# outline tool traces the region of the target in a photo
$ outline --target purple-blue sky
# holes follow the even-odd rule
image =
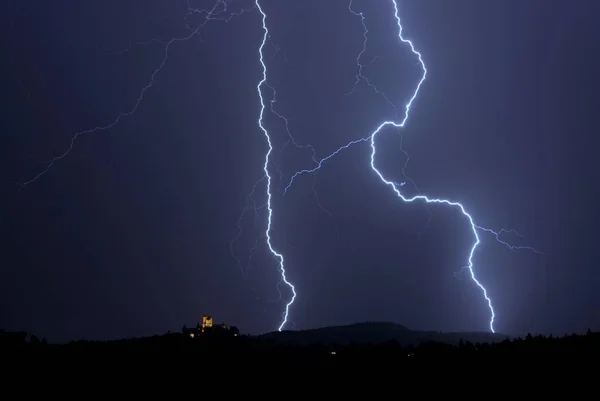
[[[39,179],[19,191],[18,183],[31,179],[68,148],[73,133],[111,123],[119,113],[129,111],[164,55],[164,41],[189,34],[184,18],[189,5],[182,1],[109,1],[91,4],[67,0],[59,2],[8,2],[1,6],[3,50],[0,193],[0,328],[29,330],[56,342],[79,338],[113,338],[155,334],[195,323],[204,312],[254,333],[277,329],[289,292],[282,285],[279,301],[277,265],[261,239],[249,260],[249,251],[265,231],[266,209],[249,210],[239,224],[244,231],[233,247],[244,268],[244,275],[228,247],[238,233],[237,220],[255,183],[261,176],[266,143],[257,123],[259,104],[256,88],[262,73],[257,53],[262,37],[261,16],[255,9],[226,21],[209,21],[193,39],[172,44],[168,58],[134,114],[123,118],[114,128],[79,137],[71,153]],[[596,23],[600,7],[594,0],[545,2],[541,0],[486,2],[474,0],[398,1],[405,34],[422,54],[429,73],[401,136],[390,130],[379,139],[379,166],[390,177],[401,182],[406,150],[411,159],[405,171],[425,195],[461,201],[482,227],[517,229],[525,238],[507,236],[516,245],[531,245],[548,255],[508,250],[484,234],[473,267],[495,303],[497,331],[516,335],[528,332],[561,333],[600,328],[597,266],[594,249],[600,217],[594,199],[600,171],[596,165],[595,108],[599,87],[597,46],[600,30]],[[290,312],[290,328],[300,329],[369,320],[394,321],[416,329],[487,331],[489,314],[480,290],[463,274],[453,275],[465,265],[472,239],[468,224],[454,208],[402,203],[371,171],[368,143],[342,151],[314,176],[301,176],[285,197],[281,192],[296,170],[312,167],[310,151],[285,145],[288,137],[281,120],[266,112],[265,123],[274,140],[272,241],[286,257],[286,267],[299,295]],[[363,31],[359,19],[348,11],[348,1],[262,1],[270,33],[265,53],[269,82],[277,91],[277,111],[286,117],[297,143],[312,143],[319,158],[372,131],[380,122],[393,117],[393,110],[363,82],[347,97],[354,84]],[[390,0],[355,2],[355,10],[364,12],[370,35],[362,72],[402,109],[422,73],[416,57],[398,39]],[[227,5],[232,13],[253,6],[253,0],[236,0]],[[259,207],[265,203],[264,181],[256,187],[255,200]],[[212,0],[191,2],[197,8],[211,8]],[[186,21],[193,28],[203,20],[197,14]],[[151,39],[159,41],[137,45],[130,44]],[[410,183],[401,188],[414,195]]]

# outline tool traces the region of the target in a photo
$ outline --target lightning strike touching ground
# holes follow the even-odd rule
[[[273,148],[270,136],[263,124],[263,118],[265,110],[265,103],[263,95],[263,86],[268,86],[267,81],[267,69],[263,55],[263,50],[268,38],[269,32],[266,23],[267,16],[260,6],[259,0],[256,0],[256,6],[262,17],[262,26],[264,33],[262,41],[259,48],[259,57],[262,68],[262,78],[257,86],[257,90],[260,100],[260,111],[258,120],[258,124],[265,136],[268,146],[268,150],[265,156],[264,170],[267,181],[267,208],[268,212],[267,221],[267,226],[265,234],[266,238],[267,246],[278,262],[283,282],[292,290],[292,297],[285,307],[283,319],[277,330],[281,331],[287,322],[289,314],[289,309],[295,300],[296,294],[294,285],[287,279],[283,255],[273,247],[271,237],[271,231],[273,211],[271,204],[272,195],[271,190],[271,183],[272,179],[269,170],[270,157],[273,151]]]
[[[491,229],[476,225],[472,217],[461,203],[444,199],[431,198],[420,194],[410,197],[404,196],[400,190],[405,183],[398,184],[385,178],[383,174],[376,166],[376,137],[383,129],[388,127],[400,129],[404,127],[408,119],[411,107],[427,77],[427,70],[421,54],[415,49],[414,44],[403,36],[403,28],[399,14],[398,4],[397,0],[389,0],[393,3],[394,16],[396,20],[398,29],[398,37],[401,42],[409,46],[413,54],[417,57],[422,69],[422,75],[412,95],[404,107],[404,116],[400,122],[390,121],[384,121],[368,136],[351,141],[320,160],[314,168],[298,171],[293,175],[284,191],[285,195],[299,176],[314,173],[320,170],[324,163],[328,161],[344,150],[356,144],[370,142],[371,149],[370,164],[372,169],[383,183],[389,186],[396,195],[403,201],[409,203],[420,201],[430,204],[444,204],[459,209],[461,213],[467,220],[474,237],[474,242],[468,254],[468,263],[465,268],[469,271],[471,279],[482,292],[490,312],[489,328],[491,332],[495,332],[494,325],[496,316],[491,299],[486,288],[477,278],[474,269],[473,257],[477,248],[481,243],[478,231],[489,233],[495,236],[496,240],[510,249],[526,249],[543,254],[530,247],[518,247],[512,246],[499,238],[500,234],[511,231],[507,230],[495,231]],[[350,0],[349,9],[351,13],[360,18],[364,29],[364,38],[363,47],[357,58],[358,73],[354,88],[362,80],[379,94],[380,94],[390,103],[383,93],[373,85],[369,81],[362,73],[362,66],[360,59],[365,50],[367,43],[368,32],[363,14],[352,10],[352,0]],[[286,306],[286,314],[280,328],[285,325],[289,307],[293,300]]]

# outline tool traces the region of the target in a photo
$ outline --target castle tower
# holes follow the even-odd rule
[[[205,328],[211,328],[213,325],[213,321],[212,317],[205,315],[202,318],[202,332],[204,332]]]

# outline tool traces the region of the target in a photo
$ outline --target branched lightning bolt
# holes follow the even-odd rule
[[[540,254],[542,253],[530,247],[516,247],[500,239],[500,235],[511,230],[505,230],[497,231],[477,225],[472,217],[461,203],[445,199],[432,198],[420,194],[410,197],[403,195],[400,189],[405,183],[396,183],[385,178],[383,174],[376,166],[376,137],[385,127],[403,128],[407,122],[411,108],[427,76],[427,70],[421,54],[415,49],[414,44],[403,36],[403,29],[399,13],[397,0],[391,0],[398,29],[398,37],[402,43],[407,44],[418,60],[422,69],[422,74],[412,95],[404,106],[404,116],[400,122],[390,121],[383,121],[370,135],[349,142],[320,160],[315,167],[296,172],[291,178],[283,193],[288,191],[299,176],[314,173],[320,170],[324,163],[330,160],[342,151],[354,145],[365,142],[370,142],[371,149],[370,162],[371,168],[385,185],[389,186],[396,195],[403,201],[409,203],[416,201],[422,201],[428,204],[444,204],[459,209],[461,213],[467,220],[474,237],[474,242],[468,254],[468,263],[465,268],[469,271],[472,280],[482,292],[490,312],[489,329],[494,332],[495,313],[491,299],[486,288],[477,278],[474,269],[473,257],[477,248],[481,242],[478,231],[489,233],[493,235],[497,241],[510,249],[528,249]],[[363,47],[357,59],[358,73],[355,87],[362,79],[379,94],[383,93],[368,81],[362,73],[362,66],[360,59],[365,50],[367,41],[367,32],[364,15],[352,10],[352,0],[350,0],[349,11],[360,18],[365,32]],[[287,317],[286,313],[280,329],[285,325]],[[293,298],[288,307],[293,303]]]
[[[267,68],[264,59],[263,50],[268,38],[269,32],[266,22],[267,17],[260,5],[259,0],[255,0],[256,6],[262,17],[262,26],[264,33],[263,38],[258,51],[260,62],[262,69],[262,78],[257,86],[257,90],[260,101],[260,109],[258,121],[258,125],[264,134],[268,147],[265,157],[265,162],[263,168],[267,182],[267,208],[268,212],[267,221],[267,226],[265,234],[268,248],[278,262],[283,282],[292,290],[292,297],[285,307],[283,319],[278,329],[280,332],[287,322],[289,314],[289,309],[295,300],[296,294],[294,285],[287,279],[283,255],[275,249],[272,243],[271,232],[273,211],[271,203],[272,199],[271,184],[272,178],[269,171],[270,158],[273,151],[273,147],[269,133],[263,123],[263,118],[266,106],[263,94],[263,86],[268,86],[267,81]]]
[[[286,179],[280,162],[284,155],[285,151],[291,147],[309,152],[310,159],[314,165],[319,164],[315,149],[312,145],[299,143],[292,133],[289,119],[277,110],[277,89],[266,80],[261,85],[272,93],[268,102],[268,111],[279,120],[283,123],[284,128],[287,135],[287,140],[280,148],[276,158],[269,162],[274,170],[279,174],[279,179],[281,183]],[[257,216],[259,209],[266,208],[266,203],[259,208],[257,208],[253,197],[258,185],[266,180],[267,176],[263,173],[262,178],[254,184],[248,198],[248,203],[243,209],[237,220],[237,233],[230,243],[230,251],[244,275],[247,276],[247,268],[243,265],[241,260],[234,249],[234,244],[241,239],[243,234],[242,221],[246,214],[253,211]],[[333,215],[322,203],[316,189],[317,174],[315,173],[311,189],[317,206],[333,220]],[[272,42],[272,38],[267,33],[267,42],[273,47],[274,52],[270,59],[274,58],[281,51],[283,59],[286,63],[291,64],[287,57],[286,53],[276,44]],[[245,266],[249,265],[254,253],[258,248],[258,243],[266,238],[266,235],[262,235],[249,250],[247,260]],[[282,300],[282,294],[280,288],[284,281],[282,277],[276,287],[278,294],[278,300]],[[267,43],[265,43],[260,47],[261,52],[260,56],[261,60],[266,66],[265,56],[262,52]],[[334,229],[339,237],[339,230],[334,221]],[[258,95],[264,98],[266,92],[261,91]],[[254,8],[259,8],[257,3]]]
[[[254,243],[247,252],[246,262],[243,263],[234,248],[235,243],[242,238],[244,231],[242,226],[242,222],[247,213],[253,212],[257,218],[261,210],[266,208],[266,202],[258,206],[254,197],[259,185],[266,181],[266,176],[263,171],[262,177],[253,185],[251,192],[248,194],[246,206],[242,210],[237,220],[237,232],[234,238],[229,242],[229,248],[232,255],[245,278],[248,278],[248,269],[255,253],[258,249],[261,242],[265,240],[264,234],[257,238]],[[263,84],[273,93],[270,102],[270,112],[276,117],[283,122],[288,139],[278,152],[278,156],[273,162],[273,167],[279,174],[279,179],[282,183],[285,178],[284,172],[281,168],[280,162],[285,151],[290,145],[298,149],[302,149],[309,150],[311,159],[315,165],[318,162],[315,151],[312,145],[299,144],[292,134],[289,119],[276,110],[277,96],[277,90],[266,82]],[[333,219],[332,213],[322,205],[315,187],[317,175],[315,174],[312,187],[312,191],[316,201],[317,206]],[[269,302],[279,302],[283,297],[280,288],[283,283],[282,278],[275,287],[278,294],[277,299]],[[278,52],[282,51],[276,44],[270,43],[275,51],[272,57],[273,59]],[[261,298],[254,287],[250,285],[250,289],[255,293],[257,300]],[[283,60],[289,63],[287,56],[283,52]],[[339,229],[335,226],[336,233],[339,235]]]

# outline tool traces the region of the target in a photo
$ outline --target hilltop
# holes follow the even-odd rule
[[[527,334],[524,338],[509,338],[501,334],[469,332],[447,333],[411,330],[403,326],[391,323],[359,323],[345,326],[328,327],[310,330],[275,332],[257,336],[237,335],[226,330],[207,330],[199,336],[182,333],[170,333],[148,337],[106,341],[79,340],[64,344],[51,344],[25,332],[6,332],[0,329],[0,351],[10,351],[23,350],[60,352],[65,351],[150,351],[200,352],[217,355],[240,356],[239,363],[246,361],[254,364],[255,359],[247,357],[248,353],[259,353],[265,357],[279,357],[281,362],[296,363],[301,360],[325,363],[360,361],[365,357],[396,359],[403,359],[408,356],[448,353],[463,354],[554,352],[579,352],[596,353],[600,351],[600,333],[589,331],[585,335],[575,334],[558,337]]]
[[[314,329],[293,331],[271,332],[256,337],[260,339],[273,341],[281,344],[302,346],[315,345],[338,345],[361,344],[380,344],[395,340],[402,346],[414,346],[424,342],[433,342],[446,344],[457,345],[461,339],[465,342],[478,343],[496,343],[508,339],[507,335],[484,332],[446,332],[412,330],[402,325],[388,322],[365,322],[341,326],[333,326]]]

